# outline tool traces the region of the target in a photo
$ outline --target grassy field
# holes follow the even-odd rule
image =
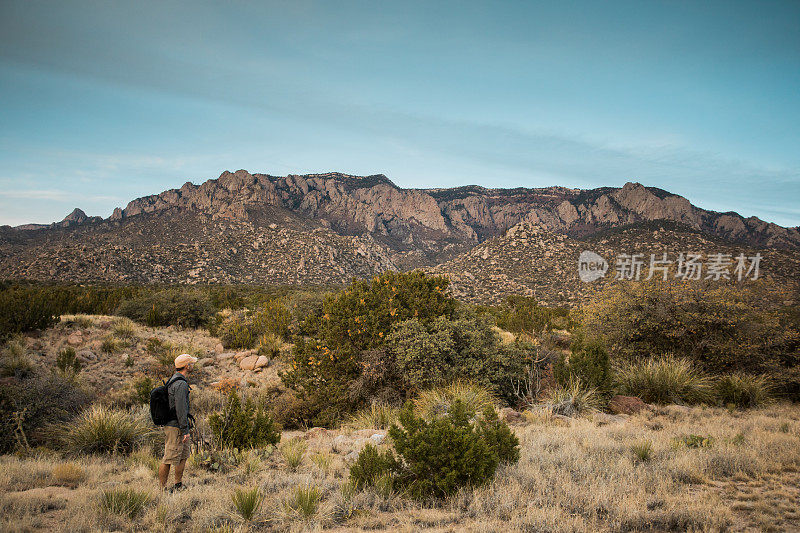
[[[522,442],[522,459],[513,466],[501,467],[492,485],[464,491],[438,505],[420,503],[380,487],[358,492],[349,485],[347,454],[358,449],[366,437],[386,431],[366,429],[316,430],[283,433],[282,446],[296,438],[308,444],[297,470],[291,469],[281,445],[271,452],[248,451],[240,455],[237,466],[225,473],[210,472],[190,458],[185,479],[187,490],[174,494],[159,494],[155,475],[158,459],[144,451],[117,457],[97,456],[66,457],[49,451],[24,457],[8,455],[0,458],[0,531],[289,531],[323,529],[339,530],[530,531],[779,531],[800,530],[800,405],[775,404],[743,412],[716,408],[659,407],[628,417],[592,416],[570,419],[527,413],[514,430]],[[232,500],[237,489],[257,488],[249,520],[244,519]]]

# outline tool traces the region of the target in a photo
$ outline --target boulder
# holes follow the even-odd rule
[[[379,433],[374,433],[370,438],[371,443],[377,446],[381,445],[385,440],[386,436],[385,434]]]
[[[326,435],[328,433],[327,429],[320,427],[313,427],[304,433],[303,438],[307,440],[316,438],[322,436]]]
[[[80,362],[84,364],[88,364],[97,360],[97,356],[93,351],[89,350],[82,350],[76,354],[76,359]]]
[[[649,409],[649,406],[638,397],[617,395],[609,401],[609,411],[614,414],[620,414],[631,415],[643,410]]]
[[[268,357],[261,355],[263,356],[258,356],[254,366],[254,369],[259,369],[264,368],[268,366],[270,361]]]
[[[347,436],[343,435],[337,435],[333,440],[331,444],[331,448],[333,452],[337,453],[341,453],[350,447],[352,442]]]
[[[499,417],[502,420],[508,423],[519,423],[523,421],[522,414],[511,408],[507,407],[500,410]]]
[[[358,459],[359,453],[358,451],[352,451],[345,456],[345,461],[349,464],[355,463]]]
[[[219,360],[225,360],[230,359],[234,357],[234,352],[225,352],[217,355],[216,358]]]
[[[81,331],[76,331],[68,336],[67,343],[72,346],[78,346],[83,343],[83,337]]]
[[[258,360],[258,356],[251,355],[243,358],[240,360],[239,365],[242,370],[254,370],[256,364]]]
[[[224,347],[222,343],[217,343],[214,349],[216,354],[222,354],[224,351]]]

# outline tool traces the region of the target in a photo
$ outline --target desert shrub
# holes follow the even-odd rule
[[[550,392],[546,401],[538,407],[548,409],[554,414],[571,417],[588,413],[601,409],[604,405],[604,401],[602,397],[595,388],[586,386],[579,378],[573,378],[564,385],[557,385]]]
[[[602,391],[607,391],[611,385],[611,368],[608,353],[601,341],[594,339],[587,339],[583,334],[579,333],[574,336],[571,346],[571,352],[568,359],[562,355],[554,364],[553,373],[556,380],[562,386],[567,385],[572,379],[578,379],[587,386]]]
[[[17,286],[19,287],[0,288],[0,341],[8,338],[13,335],[33,330],[49,328],[57,322],[60,308],[49,296],[47,291],[34,287]]]
[[[307,448],[307,444],[305,441],[295,438],[286,442],[280,447],[280,451],[286,463],[287,467],[290,471],[295,472],[302,463]]]
[[[24,378],[31,374],[33,370],[33,365],[25,350],[23,340],[11,338],[0,351],[0,377],[9,377]]]
[[[73,421],[62,424],[60,431],[61,438],[66,448],[76,453],[129,453],[151,434],[151,428],[145,419],[138,417],[127,411],[98,405],[94,405],[83,413]]]
[[[568,329],[573,326],[568,309],[562,308],[550,308],[539,305],[535,298],[518,295],[512,295],[505,298],[500,306],[480,308],[480,310],[485,310],[495,316],[497,324],[502,329],[516,333],[534,334],[555,328]]]
[[[99,499],[99,506],[101,511],[126,517],[130,519],[136,519],[150,503],[152,498],[149,493],[129,488],[111,488],[101,492]]]
[[[253,348],[263,340],[269,340],[272,346],[277,345],[278,349],[282,340],[288,337],[291,320],[291,315],[279,300],[268,300],[253,310],[225,311],[217,314],[209,327],[211,334],[219,337],[225,347],[236,349],[248,349]]]
[[[137,330],[136,325],[130,318],[124,317],[118,317],[112,322],[111,329],[115,336],[128,339],[133,338]]]
[[[312,338],[296,337],[288,370],[280,375],[286,386],[296,392],[313,425],[329,426],[339,422],[352,412],[374,401],[389,401],[393,399],[387,393],[398,394],[398,399],[405,397],[405,391],[398,391],[402,372],[395,372],[394,361],[385,357],[389,351],[382,348],[394,324],[414,318],[425,327],[430,322],[441,316],[451,319],[456,307],[456,301],[446,294],[447,280],[417,272],[403,274],[387,272],[372,279],[353,282],[347,289],[327,296],[323,303],[323,314]],[[388,373],[373,372],[368,365],[376,358]]]
[[[619,390],[622,394],[637,396],[647,403],[665,404],[669,403],[692,404],[706,402],[712,399],[711,382],[710,378],[697,369],[695,365],[687,359],[670,357],[656,357],[625,364],[619,369],[616,376]]]
[[[211,414],[208,418],[208,423],[214,437],[216,444],[219,448],[246,448],[259,447],[277,444],[280,440],[280,430],[273,421],[265,405],[258,403],[252,398],[247,398],[243,406],[238,394],[234,391],[230,391],[222,410]]]
[[[415,415],[412,406],[408,405],[400,414],[401,426],[394,425],[389,432],[397,452],[402,459],[403,469],[397,478],[399,482],[414,498],[441,498],[452,494],[461,487],[483,485],[491,479],[500,461],[498,439],[487,443],[485,430],[470,421],[470,414],[461,402],[455,401],[446,416],[437,417],[429,421]],[[503,453],[509,461],[515,460],[515,454],[507,450]],[[492,419],[489,424],[504,424]]]
[[[332,456],[328,453],[322,452],[318,452],[311,455],[310,459],[321,471],[326,473],[329,471],[332,464]]]
[[[223,319],[215,332],[225,347],[232,349],[248,349],[254,347],[258,336],[244,310],[231,314]]]
[[[476,421],[476,431],[487,444],[493,455],[497,456],[500,464],[510,464],[515,463],[519,460],[520,456],[519,440],[507,424],[499,420],[497,413],[493,407],[485,406],[482,412],[482,416],[478,417]]]
[[[379,478],[386,475],[395,476],[399,475],[402,469],[401,464],[395,457],[391,450],[380,451],[377,447],[370,443],[367,443],[359,454],[357,460],[350,466],[350,481],[359,490],[365,487],[375,485]]]
[[[298,334],[312,336],[316,334],[319,330],[323,313],[323,303],[328,293],[320,291],[311,291],[301,290],[293,293],[286,299],[286,308],[291,313],[293,329]]]
[[[734,405],[740,408],[745,408],[758,407],[769,401],[771,397],[771,385],[766,377],[750,375],[742,373],[733,373],[735,374],[726,375],[719,377],[714,384],[714,394],[719,404],[724,406],[729,405]]]
[[[676,447],[697,448],[709,448],[713,446],[714,442],[714,438],[709,436],[705,436],[694,434],[690,434],[677,437],[673,439],[673,443]]]
[[[652,458],[653,448],[652,441],[648,440],[642,440],[631,445],[631,451],[634,457],[634,461],[641,463],[647,462]]]
[[[787,366],[784,356],[790,354],[800,338],[797,329],[785,327],[771,302],[787,300],[766,282],[751,287],[709,282],[686,283],[674,280],[666,281],[655,278],[648,281],[614,284],[598,295],[582,311],[583,322],[593,336],[603,336],[612,355],[633,361],[657,354],[679,354],[709,372],[723,374],[731,371],[762,372],[779,365]]]
[[[288,518],[295,518],[306,522],[312,520],[319,512],[322,499],[322,490],[315,485],[309,483],[297,486],[283,502],[284,511]]]
[[[103,339],[101,346],[101,350],[103,353],[112,354],[119,350],[119,342],[112,336],[108,336]]]
[[[46,444],[49,438],[46,428],[69,420],[84,408],[91,400],[89,393],[80,386],[77,382],[62,374],[48,372],[41,369],[34,369],[24,378],[17,378],[0,386],[0,453],[6,453],[13,450],[18,444],[35,446]]]
[[[496,397],[486,388],[468,381],[457,380],[450,384],[421,391],[413,401],[414,408],[417,414],[427,419],[446,414],[455,402],[460,402],[471,415],[482,412],[487,408],[493,408],[497,403]]]
[[[373,403],[368,407],[361,410],[354,414],[349,420],[348,425],[353,428],[364,429],[388,429],[397,419],[399,413],[399,409],[390,405],[382,403]]]
[[[81,370],[82,366],[80,362],[76,358],[76,353],[75,349],[71,347],[67,347],[60,351],[58,357],[57,355],[56,364],[57,368],[64,372],[69,371],[77,372]]]
[[[231,498],[237,513],[243,518],[248,521],[252,520],[260,508],[264,499],[264,495],[257,486],[250,489],[236,489]]]
[[[55,465],[52,470],[52,479],[56,484],[67,485],[75,485],[84,479],[86,474],[83,468],[78,464],[74,462],[67,462]]]
[[[239,465],[244,459],[244,453],[236,448],[214,449],[205,448],[199,452],[189,457],[193,467],[200,468],[213,473],[226,473]],[[271,447],[267,447],[266,451],[271,451]]]
[[[122,302],[116,310],[116,314],[124,316],[151,327],[166,326],[171,325],[194,328],[204,326],[213,314],[214,310],[208,295],[201,291],[184,288],[177,288],[151,292],[144,292]]]
[[[281,339],[287,338],[289,334],[289,328],[292,319],[291,314],[279,299],[271,299],[264,302],[256,308],[252,314],[252,322],[254,330],[260,335],[267,334],[271,334]]]
[[[271,359],[278,357],[282,345],[282,341],[278,336],[273,333],[265,333],[259,337],[256,347],[258,355],[263,355],[268,357]]]
[[[387,348],[396,358],[396,364],[404,380],[404,388],[410,391],[418,390],[461,379],[473,381],[493,391],[506,402],[511,403],[515,400],[511,385],[513,380],[521,378],[524,362],[534,350],[534,346],[521,340],[503,345],[488,316],[465,315],[452,320],[444,316],[433,319],[426,324],[417,319],[411,319],[397,324],[387,339]]]

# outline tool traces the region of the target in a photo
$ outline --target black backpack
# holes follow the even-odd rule
[[[171,378],[163,384],[153,389],[150,394],[150,412],[153,423],[158,426],[163,426],[167,423],[173,420],[177,420],[177,415],[174,408],[170,410],[169,403],[168,388],[174,381],[181,380],[187,381],[182,375],[178,375]]]

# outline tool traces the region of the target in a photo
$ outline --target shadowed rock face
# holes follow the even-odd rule
[[[718,213],[697,208],[683,197],[631,182],[621,188],[571,189],[563,187],[500,189],[471,186],[443,189],[402,189],[383,175],[355,176],[337,173],[273,176],[240,170],[197,185],[188,182],[181,187],[131,201],[125,208],[117,208],[110,218],[88,217],[78,208],[60,222],[45,226],[0,227],[0,277],[30,277],[41,279],[115,280],[124,270],[127,279],[185,281],[190,271],[200,281],[221,280],[270,282],[286,268],[301,272],[292,279],[302,283],[305,269],[314,268],[314,281],[322,281],[329,270],[334,281],[388,268],[406,268],[435,265],[451,259],[521,223],[534,224],[552,233],[581,238],[617,227],[654,220],[669,220],[702,233],[760,247],[800,250],[800,231],[732,213]],[[157,273],[141,272],[137,257],[120,258],[135,252],[161,266]],[[261,275],[258,265],[276,262],[273,275]],[[80,276],[70,264],[63,265],[65,258],[79,258]],[[253,250],[256,256],[269,249],[269,260],[258,260],[245,250]],[[122,247],[111,260],[106,246]],[[48,257],[63,267],[43,267]],[[208,264],[215,261],[219,263],[211,276]]]

